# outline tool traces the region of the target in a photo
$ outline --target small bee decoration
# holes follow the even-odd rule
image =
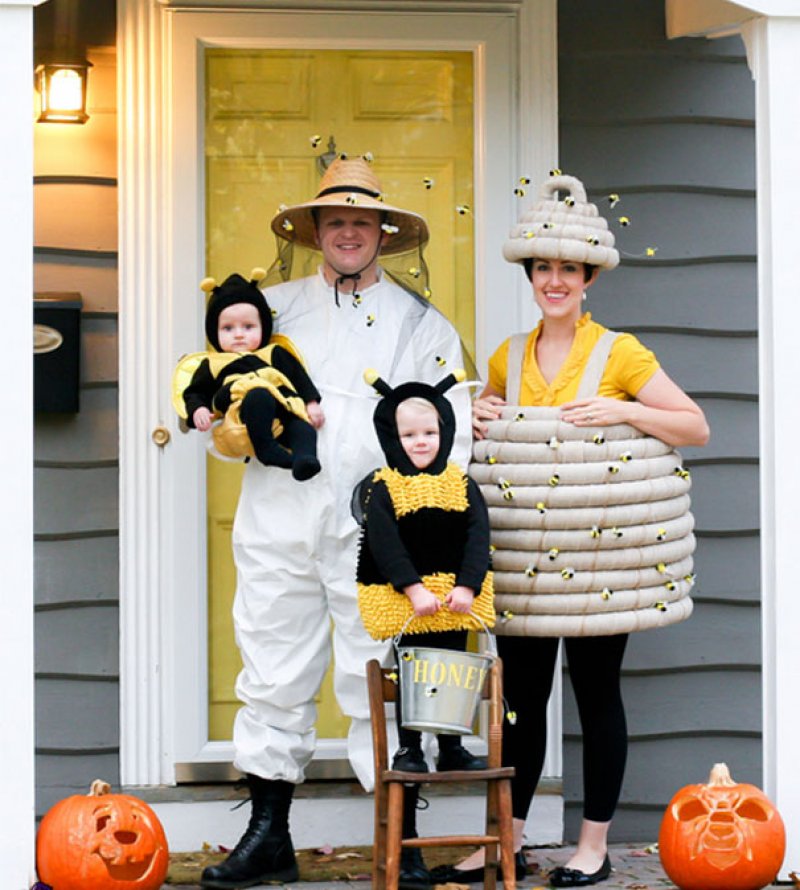
[[[535,235],[532,231],[528,230],[526,232],[525,230],[523,237],[526,239],[531,239],[535,237]]]
[[[535,505],[537,510],[540,514],[545,514],[547,511],[546,505],[544,504],[545,503],[540,501]]]
[[[277,310],[273,308],[273,309],[270,310],[272,318],[277,318],[278,312],[277,314]]]
[[[487,463],[491,465],[494,465],[497,461],[497,460],[496,456],[492,455],[488,455],[487,458]]]
[[[520,185],[525,186],[529,185],[531,181],[528,177],[520,177],[518,181]]]
[[[402,655],[403,660],[407,661],[411,661],[413,659],[413,655],[412,652],[408,651],[404,651]]]
[[[561,570],[561,575],[563,579],[567,580],[571,580],[575,574],[575,570],[572,568],[565,568]]]
[[[616,474],[620,472],[620,468],[613,464],[608,466],[608,472],[612,474]]]
[[[341,154],[340,152],[339,159],[343,161],[344,161],[348,159],[348,155],[346,153],[342,152]]]
[[[610,208],[614,208],[620,199],[619,195],[616,193],[612,193],[607,196],[608,198]]]
[[[366,161],[369,164],[373,163],[374,159],[374,156],[372,152],[368,151],[362,155],[362,159]]]
[[[512,490],[508,489],[508,490],[504,491],[503,496],[504,499],[508,501],[513,500],[514,496],[514,494]]]
[[[426,286],[423,290],[423,295],[426,299],[430,299],[432,295],[432,294],[431,290],[427,287]]]
[[[672,592],[676,590],[677,586],[675,582],[671,580],[666,582],[664,586],[668,591]]]
[[[694,584],[697,576],[693,573],[689,573],[684,576],[684,580],[691,586],[695,585]]]
[[[558,486],[560,482],[560,478],[559,474],[553,474],[548,481],[549,485],[552,487]]]
[[[611,528],[611,533],[615,536],[613,537],[619,538],[623,537],[623,533],[619,528],[615,527]]]
[[[554,436],[549,439],[548,445],[551,449],[555,450],[559,448],[560,443],[556,436]]]
[[[619,460],[625,463],[629,462],[633,459],[633,455],[630,451],[626,451],[620,455]]]
[[[519,412],[515,415],[514,420],[516,421],[520,421],[524,420],[525,414],[524,416],[524,412]]]
[[[425,690],[425,695],[428,697],[435,697],[438,693],[438,687],[427,687]]]
[[[538,573],[538,568],[532,564],[527,567],[525,571],[525,575],[530,578],[535,577]]]
[[[667,567],[665,563],[661,562],[656,566],[658,572],[663,574],[667,572]]]
[[[464,204],[460,205],[457,205],[456,210],[457,213],[462,216],[467,215],[471,212],[469,205]]]
[[[409,275],[410,275],[414,278],[419,278],[421,271],[418,267],[410,267],[408,270]]]
[[[436,355],[435,359],[436,363],[441,367],[445,366],[447,364],[446,359],[441,356]]]
[[[389,679],[392,683],[397,684],[398,682],[398,674],[394,671],[393,671],[388,674],[387,675],[387,679]]]
[[[548,556],[551,561],[555,561],[559,554],[559,548],[554,547],[549,550]]]
[[[691,474],[688,470],[684,468],[679,466],[674,469],[674,474],[685,480],[689,480]]]
[[[503,622],[504,623],[511,620],[515,616],[511,610],[503,610],[500,617]]]
[[[492,544],[489,545],[489,550],[490,554],[493,554],[496,550],[496,545]]]
[[[381,228],[385,233],[390,234],[395,234],[400,231],[398,226],[387,223],[382,223]]]
[[[654,604],[655,608],[660,611],[663,612],[667,611],[667,605],[664,601],[659,601]]]
[[[605,443],[605,437],[603,433],[597,433],[592,436],[592,441],[594,444],[601,445]]]
[[[315,134],[310,137],[310,143],[312,148],[317,148],[320,143],[322,138],[319,134]]]
[[[513,194],[517,197],[524,197],[526,193],[525,189],[520,187],[516,187],[515,189],[514,187]]]
[[[281,213],[287,209],[288,209],[287,205],[282,203],[283,204],[280,204],[277,210],[277,213]]]
[[[598,246],[600,242],[599,243],[599,239],[593,236],[589,236],[586,238],[586,242],[593,246]]]
[[[573,207],[575,204],[575,199],[570,196],[566,198],[565,197],[564,202],[565,206],[569,207]]]
[[[374,324],[376,319],[374,315],[372,314],[368,314],[366,318],[366,323],[368,327],[370,327]]]
[[[542,230],[548,230],[554,228],[554,224],[550,222],[546,222],[541,225]]]
[[[562,170],[559,168],[554,168],[549,171],[549,175],[552,176],[558,176],[562,174]]]
[[[614,592],[606,586],[601,592],[601,598],[606,601],[610,599]]]
[[[517,724],[517,714],[514,710],[509,710],[506,714],[506,718],[509,724],[513,726]]]
[[[502,490],[506,490],[511,487],[511,483],[507,480],[503,478],[500,478],[497,483],[498,487]]]
[[[360,294],[356,294],[353,298],[352,303],[353,307],[356,308],[362,303],[363,299]]]
[[[645,253],[646,257],[654,257],[658,248],[656,247],[648,247],[645,249]]]
[[[291,232],[294,230],[294,226],[289,219],[285,219],[282,223],[282,228],[287,232]]]
[[[618,217],[618,221],[621,226],[626,227],[630,225],[630,221],[629,217],[625,216]]]
[[[590,531],[590,535],[593,539],[597,539],[601,537],[602,533],[602,529],[598,526],[594,525]]]
[[[346,203],[350,205],[355,205],[358,203],[358,199],[356,195],[350,194],[345,197]]]
[[[664,527],[657,529],[656,540],[660,542],[665,540],[667,536],[667,532]]]
[[[432,189],[435,184],[435,180],[431,177],[424,177],[422,181],[425,188],[428,190]]]

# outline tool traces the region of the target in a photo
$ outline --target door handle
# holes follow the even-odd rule
[[[171,435],[168,429],[163,426],[157,426],[153,431],[151,435],[152,440],[158,447],[163,448],[171,441]]]

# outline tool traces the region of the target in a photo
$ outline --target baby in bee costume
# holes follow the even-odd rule
[[[478,486],[457,465],[448,462],[455,430],[454,412],[444,393],[465,375],[462,370],[449,375],[435,386],[413,381],[391,388],[371,370],[364,377],[383,397],[374,413],[374,425],[388,465],[374,473],[362,486],[363,520],[357,571],[359,607],[366,630],[377,640],[403,634],[399,644],[465,651],[468,629],[482,629],[476,615],[487,625],[494,625],[493,593],[490,561],[488,512]],[[392,769],[419,772],[428,772],[421,748],[421,733],[401,725],[399,688],[397,714],[400,747],[393,758]],[[439,734],[438,770],[485,769],[485,760],[474,756],[462,745],[460,735]],[[425,884],[429,876],[418,848],[402,850],[400,887]],[[405,790],[402,837],[416,837],[415,811],[419,785]]]
[[[201,289],[211,294],[206,313],[206,335],[214,351],[193,354],[181,360],[175,374],[176,407],[191,427],[204,431],[211,429],[214,417],[223,416],[222,423],[213,426],[214,446],[220,454],[230,457],[256,457],[263,465],[290,468],[295,479],[306,480],[320,471],[320,464],[316,452],[316,428],[322,425],[321,397],[306,371],[292,343],[287,338],[272,337],[272,317],[270,309],[257,285],[265,272],[255,268],[249,281],[234,273],[218,286],[211,277],[201,282]]]

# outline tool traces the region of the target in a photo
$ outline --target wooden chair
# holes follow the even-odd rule
[[[481,696],[489,701],[488,764],[485,770],[420,773],[393,771],[388,768],[389,754],[387,740],[385,703],[397,701],[396,671],[381,668],[379,661],[372,659],[367,665],[367,671],[375,772],[375,818],[372,881],[373,890],[397,890],[400,867],[400,854],[403,847],[444,847],[466,845],[483,845],[486,851],[484,885],[485,890],[496,890],[497,876],[497,847],[500,846],[504,890],[516,890],[510,780],[514,773],[513,767],[501,767],[501,752],[503,717],[502,678],[502,663],[497,659],[487,676]],[[401,839],[404,785],[483,782],[487,784],[486,807],[486,833],[479,835],[448,835],[409,839]]]

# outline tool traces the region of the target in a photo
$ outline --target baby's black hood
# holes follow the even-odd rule
[[[438,475],[445,469],[454,441],[456,424],[453,408],[444,393],[457,383],[465,379],[465,372],[459,369],[450,374],[437,384],[432,385],[416,381],[407,382],[392,388],[372,370],[366,371],[364,375],[366,382],[373,386],[383,397],[378,403],[373,416],[373,421],[380,445],[386,457],[388,466],[405,475],[416,475],[422,473]],[[404,450],[397,431],[396,413],[399,403],[411,398],[421,398],[431,403],[439,414],[440,445],[438,453],[432,464],[423,470],[416,468]]]
[[[240,303],[251,304],[257,308],[262,326],[262,336],[259,348],[268,344],[272,335],[273,324],[271,311],[257,283],[266,275],[263,269],[254,269],[249,280],[237,273],[232,274],[219,285],[211,278],[205,279],[201,284],[201,289],[211,294],[206,310],[205,327],[207,338],[216,351],[220,351],[218,332],[219,315],[228,307]]]

